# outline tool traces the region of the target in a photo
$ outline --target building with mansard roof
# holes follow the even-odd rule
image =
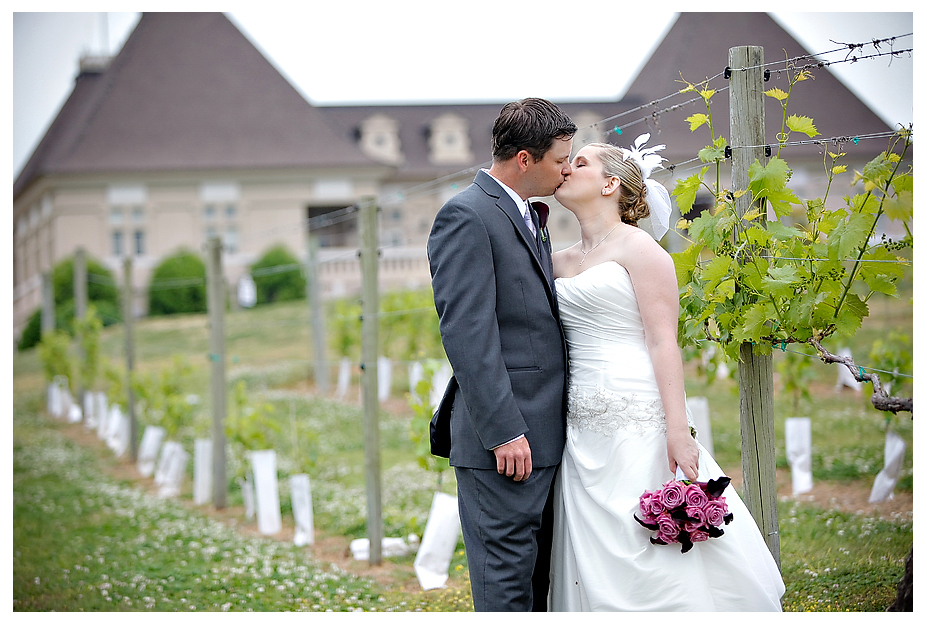
[[[321,244],[323,296],[351,295],[360,287],[356,224],[350,212],[331,222],[319,218],[374,196],[380,208],[381,280],[384,289],[427,285],[429,281],[425,244],[434,214],[444,201],[471,181],[477,168],[489,165],[491,126],[502,104],[314,106],[307,102],[222,13],[145,13],[117,56],[110,59],[83,58],[73,91],[14,182],[14,337],[18,337],[27,318],[40,307],[42,274],[81,247],[121,275],[123,257],[133,256],[133,282],[143,296],[154,265],[181,247],[199,252],[210,236],[223,237],[223,266],[228,284],[233,288],[263,252],[278,243],[303,256],[308,225],[313,225]],[[709,78],[719,91],[712,104],[718,133],[729,138],[723,74],[730,46],[763,45],[768,63],[808,53],[765,13],[683,13],[619,101],[559,103],[580,127],[574,146],[599,140],[628,145],[639,133],[652,133],[651,143],[666,143],[667,165],[681,164],[658,175],[671,190],[674,177],[688,176],[692,158],[708,141],[707,135],[691,134],[684,118],[700,110],[678,91],[680,76],[694,84]],[[815,68],[813,86],[795,91],[789,110],[813,117],[822,138],[888,131],[888,127],[824,68]],[[822,146],[789,147],[788,159],[799,194],[813,197],[821,186]],[[572,244],[579,235],[571,214],[553,201],[550,227],[555,249]],[[850,160],[861,163],[885,147],[844,145]],[[767,104],[767,136],[774,139],[782,126],[780,113]],[[770,85],[783,86],[782,63],[771,72]],[[142,295],[134,305],[139,315],[148,308]]]

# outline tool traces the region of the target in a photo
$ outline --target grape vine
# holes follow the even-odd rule
[[[676,230],[688,230],[689,247],[673,256],[680,288],[679,338],[684,347],[713,340],[736,362],[741,343],[751,343],[757,353],[768,354],[775,348],[795,344],[809,344],[825,362],[841,361],[822,346],[827,337],[851,337],[869,314],[868,301],[877,293],[896,296],[898,284],[911,270],[910,253],[912,249],[913,172],[904,160],[911,143],[912,127],[898,129],[888,142],[887,148],[869,161],[861,172],[855,172],[850,185],[862,191],[843,197],[840,207],[829,197],[836,177],[849,176],[840,151],[841,140],[822,141],[827,186],[823,198],[801,200],[789,186],[792,170],[781,154],[793,133],[813,138],[819,135],[811,118],[788,114],[788,101],[796,85],[813,77],[806,68],[788,74],[788,90],[772,89],[764,93],[781,104],[783,121],[775,152],[764,165],[758,158],[749,169],[749,186],[744,191],[721,188],[720,164],[732,153],[725,138],[716,135],[711,114],[711,99],[715,92],[705,84],[687,84],[683,91],[699,94],[707,111],[687,118],[692,132],[707,125],[711,142],[698,153],[703,165],[699,172],[676,182],[673,192],[682,216],[692,209],[697,193],[706,189],[714,199],[714,207],[691,221],[681,220]],[[905,235],[901,240],[875,239],[877,223],[882,216],[904,224]],[[860,371],[859,381],[873,381],[875,406],[878,394],[890,400],[885,410],[909,409],[913,404],[883,394],[877,375]],[[746,195],[751,201],[749,210],[739,216],[734,201]]]

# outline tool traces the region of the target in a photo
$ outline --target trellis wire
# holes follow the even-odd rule
[[[623,111],[583,127],[577,131],[589,129],[600,132],[606,137],[619,129],[623,130],[702,100],[697,97],[648,114],[619,127],[601,130],[599,126],[635,112],[643,110],[685,93],[680,90]],[[488,161],[399,191],[377,197],[377,203],[382,206],[388,206],[434,192],[441,185],[464,177],[490,165],[492,161]],[[357,206],[348,206],[334,212],[255,234],[248,239],[253,239],[283,230],[290,230],[296,226],[315,229],[353,218],[358,210]],[[801,55],[783,60],[771,61],[755,67],[766,67],[803,60],[847,50],[851,51],[870,45],[878,48],[880,44],[913,35],[904,34],[857,44],[845,44],[839,48],[818,53]],[[885,134],[849,135],[832,138],[828,140],[800,140],[777,143],[776,146],[820,145],[829,142],[871,139],[893,135],[889,132]],[[862,57],[850,57],[841,61],[818,62],[809,66],[820,66],[911,52],[912,48],[898,51],[883,52]],[[699,159],[695,158],[681,163],[664,167],[672,174],[680,166]],[[724,75],[724,70],[703,82],[708,83]],[[726,86],[715,90],[715,94],[727,90]],[[729,71],[742,71],[754,68],[736,68]],[[731,147],[735,150],[749,147]]]

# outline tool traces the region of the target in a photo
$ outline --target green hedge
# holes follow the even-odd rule
[[[256,287],[257,304],[266,304],[284,301],[306,299],[306,281],[304,277],[297,257],[293,254],[283,245],[276,245],[265,252],[260,259],[253,264],[250,271]]]
[[[87,287],[88,306],[93,304],[105,327],[122,321],[119,290],[112,272],[96,259],[86,257],[86,265],[88,278]],[[51,274],[54,294],[56,329],[63,329],[73,336],[73,322],[76,306],[74,302],[74,257],[63,259],[54,267]],[[41,339],[41,306],[30,316],[17,346],[21,352],[37,345]]]
[[[190,250],[181,250],[165,259],[154,269],[149,287],[149,315],[153,316],[183,313],[207,312],[206,279],[206,265],[200,256]]]

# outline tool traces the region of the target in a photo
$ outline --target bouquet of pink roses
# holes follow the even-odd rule
[[[733,519],[722,493],[730,483],[730,478],[723,476],[707,482],[695,482],[687,480],[672,480],[656,491],[645,491],[640,498],[640,517],[633,515],[636,521],[649,530],[657,531],[656,537],[651,537],[651,543],[657,545],[682,544],[682,553],[689,552],[694,543],[723,536],[722,524],[729,524]]]

